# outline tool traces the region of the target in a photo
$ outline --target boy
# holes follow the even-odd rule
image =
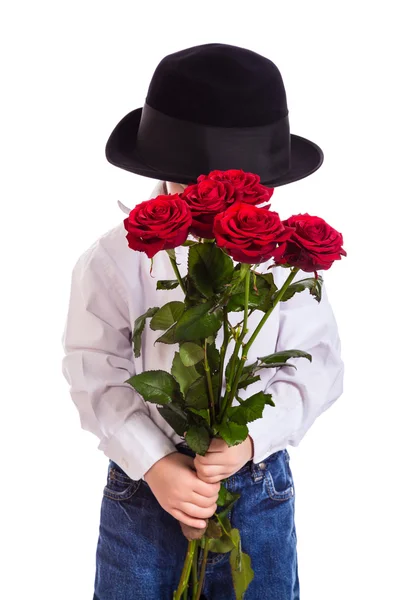
[[[298,370],[283,368],[263,376],[262,383],[273,396],[276,407],[266,406],[262,418],[249,424],[249,437],[241,444],[229,448],[223,440],[213,440],[205,457],[196,456],[160,415],[154,404],[146,403],[125,381],[132,375],[148,369],[170,369],[175,345],[153,344],[157,335],[145,326],[140,358],[132,357],[132,329],[134,320],[151,306],[162,306],[166,301],[182,300],[181,290],[156,291],[155,281],[175,278],[166,252],[155,255],[151,277],[148,258],[128,248],[122,223],[96,241],[77,261],[72,276],[70,306],[63,340],[65,351],[62,370],[71,387],[71,396],[78,409],[82,427],[100,438],[99,448],[110,458],[103,497],[97,550],[94,600],[170,599],[177,586],[187,546],[178,521],[200,528],[215,510],[221,480],[227,478],[226,487],[241,494],[230,515],[233,527],[240,528],[243,550],[250,554],[255,575],[245,595],[248,599],[297,600],[299,596],[294,509],[294,485],[286,446],[298,444],[317,417],[343,393],[343,365],[337,325],[324,287],[319,305],[306,290],[276,307],[259,337],[263,354],[296,347],[312,354],[312,363],[299,359],[292,360]],[[204,44],[166,56],[159,64],[151,80],[144,107],[128,113],[115,127],[106,145],[106,157],[112,165],[159,181],[150,197],[179,192],[199,176],[215,169],[236,169],[259,174],[261,183],[273,188],[305,178],[322,166],[323,152],[315,143],[290,133],[284,85],[277,67],[269,60],[249,50],[225,44]],[[203,598],[234,599],[228,554],[209,553]],[[183,276],[188,249],[182,246],[175,251]],[[273,270],[276,286],[282,287],[285,269]],[[295,280],[308,276],[300,270]]]

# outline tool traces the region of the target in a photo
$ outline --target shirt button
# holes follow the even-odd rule
[[[261,470],[262,468],[262,470],[266,468],[266,466],[265,462],[260,462],[262,463],[258,463],[260,464],[258,465]]]

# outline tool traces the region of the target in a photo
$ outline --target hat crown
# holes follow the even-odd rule
[[[248,127],[268,125],[276,122],[288,115],[285,87],[280,72],[272,61],[253,51],[240,47],[218,43],[210,43],[185,49],[164,57],[155,70],[151,80],[145,102],[153,108],[171,117],[209,126],[226,127]]]

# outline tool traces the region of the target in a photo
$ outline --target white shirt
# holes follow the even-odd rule
[[[150,330],[147,319],[143,334],[141,356],[134,358],[131,335],[135,319],[151,307],[160,307],[173,300],[184,300],[183,292],[180,287],[170,290],[156,290],[157,279],[176,279],[167,252],[159,252],[154,256],[152,276],[147,254],[129,249],[122,217],[121,223],[103,235],[81,255],[73,268],[68,312],[62,340],[65,353],[62,364],[62,371],[70,386],[71,397],[79,413],[82,428],[93,433],[100,441],[98,447],[134,480],[140,479],[156,461],[176,450],[176,444],[184,441],[160,415],[155,404],[148,403],[125,381],[132,375],[151,369],[162,369],[170,372],[173,357],[179,346],[154,342],[161,332]],[[341,358],[341,344],[335,319],[324,282],[322,286],[322,299],[319,304],[308,290],[295,294],[290,300],[278,303],[250,349],[248,363],[279,350],[299,349],[312,354],[312,362],[304,358],[289,359],[297,368],[264,369],[258,372],[262,379],[241,390],[241,398],[247,398],[262,389],[271,394],[276,406],[266,406],[262,418],[247,424],[254,444],[254,463],[259,462],[288,445],[297,446],[316,418],[339,398],[343,391],[344,364]],[[182,276],[187,274],[187,247],[176,248],[177,260]],[[289,274],[289,269],[277,268],[270,270],[279,290]],[[253,332],[264,313],[255,310],[248,319],[249,332]],[[166,182],[159,180],[150,197],[168,193]],[[233,326],[243,319],[243,311],[228,315]],[[258,266],[258,272],[266,272],[272,260]],[[300,270],[293,281],[313,275]],[[217,348],[221,346],[223,333],[221,328],[216,339]],[[234,351],[232,341],[226,355],[226,362]]]

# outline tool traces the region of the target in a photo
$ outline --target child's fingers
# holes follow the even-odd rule
[[[207,476],[200,474],[198,474],[198,478],[208,484],[217,483],[230,476],[230,474],[228,473],[222,473],[222,474],[211,476]]]
[[[221,452],[225,451],[228,447],[227,443],[223,439],[219,438],[213,438],[211,441],[208,449],[207,452]]]
[[[215,503],[205,508],[197,506],[196,504],[189,502],[184,501],[179,503],[179,510],[181,510],[190,517],[200,519],[206,519],[212,516],[215,512],[217,508],[217,504]]]
[[[223,478],[227,471],[227,465],[221,465],[197,464],[195,463],[197,475],[200,479],[208,481],[211,478],[219,477]]]
[[[171,513],[173,517],[185,524],[189,526],[201,529],[205,527],[207,525],[206,521],[200,519],[196,519],[191,517],[180,510],[178,509],[174,509]]]
[[[213,504],[217,502],[218,497],[218,493],[210,497],[206,497],[194,491],[192,499],[194,504],[195,504],[202,507],[208,507]]]
[[[215,483],[203,482],[196,474],[195,480],[193,483],[193,490],[199,494],[208,498],[212,497],[216,494],[218,495],[220,487],[220,483],[216,482]]]

